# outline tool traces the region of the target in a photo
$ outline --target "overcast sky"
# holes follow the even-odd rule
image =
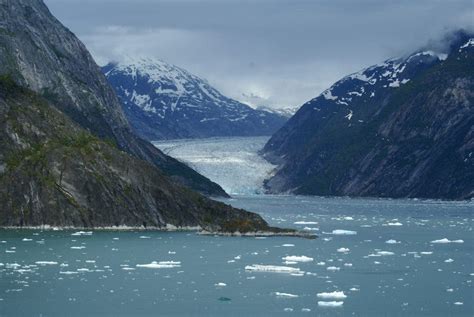
[[[409,0],[393,1],[371,0],[330,0],[324,1],[306,0],[44,0],[54,15],[83,40],[100,65],[112,60],[119,60],[124,54],[155,57],[182,67],[206,79],[223,93],[236,99],[254,104],[278,107],[293,107],[298,106],[317,95],[341,77],[386,59],[409,52],[440,36],[451,29],[462,28],[474,29],[474,0]]]

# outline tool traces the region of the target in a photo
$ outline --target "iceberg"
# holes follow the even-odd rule
[[[318,293],[317,296],[318,298],[329,299],[343,299],[347,298],[343,291],[334,291],[332,292],[326,292]]]
[[[355,231],[345,230],[339,229],[335,229],[337,230],[333,230],[332,233],[334,235],[355,235],[358,233]]]
[[[298,295],[288,293],[276,292],[275,292],[275,296],[282,298],[297,298],[300,296]]]
[[[431,243],[436,244],[440,244],[457,243],[464,243],[464,240],[458,239],[460,240],[450,240],[446,238],[442,238],[444,239],[435,240],[431,241]]]
[[[148,264],[137,264],[136,267],[153,269],[172,268],[176,268],[181,267],[181,262],[177,261],[164,261],[156,262],[158,261],[154,261]]]
[[[291,262],[312,262],[314,259],[310,257],[304,256],[287,256],[282,258],[284,261]]]
[[[318,301],[318,306],[325,307],[339,307],[343,305],[343,301]]]
[[[337,252],[343,253],[346,253],[350,251],[350,250],[351,249],[347,248],[341,247],[343,248],[339,248],[338,247]]]
[[[44,265],[42,266],[49,265],[57,265],[58,263],[59,262],[49,261],[36,261],[35,264],[40,265]]]
[[[305,273],[298,268],[289,267],[285,266],[263,265],[249,265],[245,267],[245,271],[262,272],[276,273],[297,274],[303,274]]]

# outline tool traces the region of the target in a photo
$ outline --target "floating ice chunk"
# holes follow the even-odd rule
[[[285,261],[296,262],[312,262],[314,259],[310,257],[304,256],[304,255],[302,256],[288,256],[281,258]]]
[[[446,238],[442,238],[444,239],[435,240],[431,241],[431,243],[435,244],[439,244],[456,243],[464,243],[464,241],[460,239],[458,240],[450,240]]]
[[[297,298],[300,296],[298,295],[288,293],[276,292],[275,292],[275,296],[282,298]]]
[[[318,262],[317,265],[322,266],[324,266],[326,263],[322,261],[320,262]]]
[[[60,271],[59,274],[68,275],[73,275],[78,274],[78,272],[72,271]]]
[[[284,266],[264,265],[249,265],[245,267],[246,272],[247,271],[262,272],[279,273],[283,273],[290,274],[294,273],[298,274],[305,273],[298,268]]]
[[[85,246],[74,246],[70,247],[70,249],[78,250],[85,249]]]
[[[359,291],[360,289],[354,287],[349,290],[351,291]]]
[[[328,271],[338,271],[341,269],[339,267],[331,266],[330,266],[326,268]]]
[[[76,270],[79,272],[94,272],[90,270],[91,269],[85,268],[80,268]]]
[[[335,229],[337,230],[333,230],[332,233],[334,235],[355,235],[358,233],[355,231],[345,230],[339,229]]]
[[[333,292],[325,292],[317,293],[317,297],[319,298],[328,299],[343,299],[347,298],[343,291],[335,291]]]
[[[168,254],[176,254],[176,252],[174,251],[168,251]]]
[[[84,262],[89,263],[96,263],[96,261],[94,260],[87,260]]]
[[[390,239],[388,240],[384,243],[391,244],[397,244],[401,242],[393,239]]]
[[[59,262],[49,261],[36,261],[35,264],[40,265],[44,265],[42,266],[49,265],[57,265],[58,263]]]
[[[299,262],[293,261],[284,261],[283,263],[287,265],[294,265],[298,263]]]
[[[319,231],[319,228],[315,227],[304,227],[303,230],[310,231]]]
[[[352,267],[354,265],[351,263],[344,263],[344,266],[348,267]]]
[[[391,222],[387,223],[387,226],[403,226],[403,224],[399,222]]]
[[[148,236],[141,236],[138,238],[143,239],[149,239],[152,237]]]
[[[421,252],[420,253],[420,254],[425,255],[430,255],[434,253],[431,251],[423,251]]]
[[[396,253],[389,251],[378,251],[377,254],[381,256],[386,256],[393,255]]]
[[[454,260],[450,258],[444,261],[446,263],[450,263],[454,262]]]
[[[236,260],[240,260],[241,259],[241,255],[237,255],[239,256],[235,256],[234,259]]]
[[[341,307],[343,305],[343,301],[318,301],[318,306],[325,307]]]
[[[449,292],[453,292],[454,290],[451,288],[449,288],[445,291]]]
[[[71,236],[89,236],[93,234],[93,232],[89,231],[88,232],[82,231],[77,231],[79,232],[72,233]]]
[[[136,267],[145,268],[155,269],[168,268],[176,268],[181,267],[181,262],[177,261],[162,261],[158,262],[154,261],[148,264],[137,264]]]
[[[350,251],[350,250],[351,249],[342,247],[338,249],[337,248],[337,252],[344,253],[346,253]]]
[[[318,222],[312,221],[296,221],[298,222],[294,222],[294,224],[299,225],[314,225],[318,224]]]
[[[460,301],[456,302],[455,301],[454,305],[463,305],[463,302],[458,302]]]
[[[22,241],[24,242],[28,242],[33,241],[33,239],[25,238],[23,238]]]
[[[134,268],[126,267],[122,267],[122,270],[131,271],[136,269]]]
[[[287,312],[293,312],[293,308],[284,308],[284,311]]]
[[[11,250],[5,250],[5,253],[14,253],[17,251]]]
[[[307,308],[302,308],[301,311],[304,312],[311,312],[311,309]]]
[[[223,287],[227,286],[227,284],[222,282],[218,282],[220,283],[213,284],[217,287]]]
[[[293,247],[296,245],[292,244],[284,244],[281,246],[286,247]]]

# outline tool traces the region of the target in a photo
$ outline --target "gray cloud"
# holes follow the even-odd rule
[[[454,1],[427,0],[411,1],[390,1],[368,0],[360,1],[258,0],[79,0],[45,0],[53,13],[85,42],[99,63],[120,59],[124,55],[141,55],[159,58],[187,69],[194,73],[207,79],[225,94],[240,100],[280,107],[297,106],[314,97],[342,76],[390,57],[399,55],[422,46],[431,39],[439,37],[448,30],[461,27],[474,29],[474,10],[472,0]]]

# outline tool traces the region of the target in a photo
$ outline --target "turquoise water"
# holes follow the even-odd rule
[[[449,202],[270,196],[238,196],[225,202],[259,212],[274,225],[312,230],[321,237],[315,240],[276,237],[267,239],[201,236],[190,232],[113,232],[95,231],[88,235],[73,235],[75,231],[0,230],[0,316],[139,316],[183,315],[194,316],[267,316],[271,315],[336,316],[474,316],[473,214],[473,202]],[[299,269],[299,274],[249,271],[254,265],[281,266]],[[337,307],[322,307],[317,302],[343,302]],[[338,299],[320,298],[322,293],[340,294]],[[307,262],[284,263],[288,255]],[[153,262],[155,268],[140,267]],[[332,234],[337,233],[353,233],[349,235]]]

